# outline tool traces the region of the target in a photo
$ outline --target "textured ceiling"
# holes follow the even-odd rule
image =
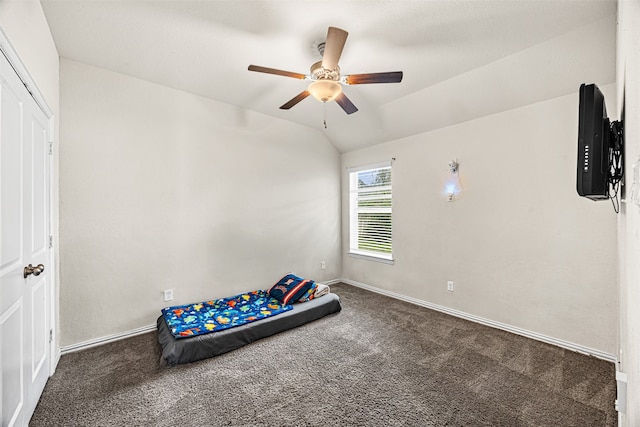
[[[436,0],[424,1],[380,0],[303,1],[273,0],[145,1],[41,0],[60,56],[318,129],[343,152],[458,123],[546,99],[576,92],[581,82],[612,83],[615,79],[616,0]],[[277,108],[307,87],[308,82],[284,77],[246,71],[249,63],[306,74],[312,64],[320,59],[313,46],[326,38],[327,26],[337,26],[350,32],[339,63],[343,74],[403,70],[404,76],[402,83],[347,86],[343,90],[360,110],[348,117],[335,103],[323,104],[309,97],[288,111]],[[329,128],[323,127],[325,113]]]

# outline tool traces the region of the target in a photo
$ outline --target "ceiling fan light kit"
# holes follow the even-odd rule
[[[310,84],[307,90],[311,95],[319,101],[326,103],[334,100],[338,96],[342,93],[342,87],[338,82],[330,80],[317,80]]]
[[[289,109],[310,95],[319,101],[325,103],[335,101],[348,115],[359,111],[343,92],[341,83],[349,85],[379,83],[394,83],[401,82],[403,75],[402,71],[391,72],[358,74],[341,76],[338,63],[349,32],[335,27],[329,27],[327,35],[326,42],[318,44],[318,49],[322,56],[322,61],[317,62],[311,66],[309,75],[253,65],[248,66],[249,71],[259,72],[312,81],[306,90],[302,92],[281,106],[280,109]]]

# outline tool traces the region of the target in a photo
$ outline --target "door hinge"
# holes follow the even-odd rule
[[[52,343],[53,341],[53,329],[50,329],[49,338],[49,343]]]
[[[50,141],[49,144],[49,150],[48,154],[51,155],[53,155],[53,141]]]
[[[50,235],[49,238],[49,249],[53,248],[53,235]]]

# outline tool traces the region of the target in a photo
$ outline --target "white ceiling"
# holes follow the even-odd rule
[[[318,129],[342,152],[392,140],[574,92],[582,82],[611,83],[615,81],[616,0],[324,0],[320,1],[286,0],[163,0],[149,1],[41,0],[60,56]],[[343,75],[369,72],[404,71],[402,83],[346,86],[344,92],[360,110],[348,117],[336,103],[323,104],[309,97],[288,111],[277,108],[307,87],[306,81],[247,71],[249,64],[308,74],[310,65],[320,59],[313,45],[325,39],[328,26],[337,26],[350,32],[340,62]],[[325,106],[328,129],[324,129]]]

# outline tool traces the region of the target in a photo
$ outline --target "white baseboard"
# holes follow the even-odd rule
[[[614,355],[573,343],[520,328],[467,313],[414,298],[345,278],[340,278],[323,282],[323,284],[330,285],[338,283],[343,283],[397,299],[467,320],[543,342],[569,350],[612,362],[617,364],[617,359]],[[142,334],[155,330],[158,327],[154,324],[132,330],[62,347],[58,356],[77,351]]]
[[[321,282],[321,283],[325,285],[330,286],[330,285],[342,282],[347,283],[342,279],[334,279],[329,281]]]
[[[510,325],[477,316],[464,312],[417,299],[362,283],[344,278],[329,281],[333,284],[340,282],[407,302],[457,317],[519,335],[566,349],[615,363],[617,363],[617,357],[611,354],[559,339],[534,332]]]
[[[61,347],[60,352],[61,355],[94,347],[100,345],[120,340],[134,336],[143,334],[157,329],[157,326],[154,324],[145,326],[135,329],[123,332],[90,340],[67,346]]]

